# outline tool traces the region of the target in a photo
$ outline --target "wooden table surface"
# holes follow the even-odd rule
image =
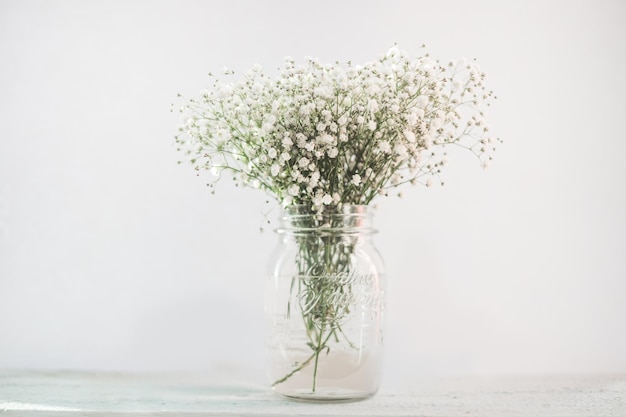
[[[13,371],[0,371],[0,416],[47,417],[110,416],[236,416],[411,416],[444,417],[469,416],[528,417],[549,416],[553,417],[604,416],[626,417],[626,375],[526,376],[419,379],[400,388],[383,387],[375,397],[364,401],[348,403],[324,404],[297,402],[281,398],[262,385],[220,380],[199,374],[145,374],[90,372]]]

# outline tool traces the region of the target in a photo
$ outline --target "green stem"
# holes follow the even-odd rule
[[[296,373],[303,369],[315,358],[316,354],[315,353],[312,355],[305,361],[299,366],[286,375],[282,378],[276,381],[272,384],[272,387],[284,382]]]
[[[306,344],[313,350],[309,357],[272,385],[274,386],[286,381],[307,366],[313,365],[311,392],[316,393],[318,386],[318,378],[322,352],[331,350],[328,343],[333,336],[337,342],[344,337],[350,347],[354,346],[342,329],[342,321],[349,312],[350,294],[349,283],[335,282],[334,278],[339,274],[350,270],[350,261],[353,250],[352,244],[345,247],[341,237],[331,233],[325,233],[297,236],[297,242],[299,249],[296,260],[297,274],[292,279],[287,313],[291,315],[292,299],[298,301],[309,343]],[[313,228],[320,224],[329,224],[333,227],[338,227],[343,225],[331,216],[319,219],[315,218],[303,222],[307,228]]]
[[[314,393],[316,390],[317,373],[318,369],[319,355],[322,349],[322,334],[323,334],[322,330],[325,326],[324,324],[320,330],[318,338],[318,343],[316,347],[315,356],[314,370],[313,377],[313,381],[312,392]]]

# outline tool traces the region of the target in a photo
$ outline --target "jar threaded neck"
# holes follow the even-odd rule
[[[318,210],[313,209],[309,206],[303,205],[294,205],[285,208],[280,218],[280,225],[276,232],[278,233],[301,234],[319,233],[328,234],[373,234],[377,232],[373,227],[372,223],[373,211],[369,206],[357,205],[325,206]]]

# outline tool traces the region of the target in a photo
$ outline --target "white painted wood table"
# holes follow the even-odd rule
[[[21,416],[25,417],[132,416],[257,416],[404,416],[451,417],[462,416],[535,417],[540,416],[563,417],[626,417],[626,375],[562,376],[529,376],[486,378],[477,377],[421,380],[400,389],[383,388],[375,397],[364,401],[350,403],[316,404],[290,401],[274,395],[266,386],[241,383],[225,383],[200,375],[12,371],[0,371],[0,417]]]

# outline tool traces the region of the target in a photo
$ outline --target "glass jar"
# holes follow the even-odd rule
[[[342,401],[362,399],[374,395],[378,389],[381,377],[384,296],[385,278],[382,260],[372,241],[372,211],[368,206],[344,205],[315,212],[306,206],[292,206],[285,209],[277,232],[281,239],[272,260],[267,289],[266,302],[268,369],[273,391],[287,397],[318,401]]]

